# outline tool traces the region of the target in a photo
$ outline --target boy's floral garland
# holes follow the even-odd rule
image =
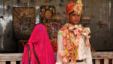
[[[64,51],[60,52],[62,53],[60,54],[63,60],[62,60],[64,64],[69,63],[73,64],[74,63],[75,64],[76,63],[77,53],[78,55],[77,49],[79,45],[80,39],[84,37],[85,37],[85,41],[87,41],[85,43],[88,48],[90,45],[89,41],[90,35],[89,37],[90,31],[91,30],[87,27],[85,27],[85,28],[80,25],[76,25],[72,27],[67,28],[69,29],[61,32],[63,32],[63,39]]]

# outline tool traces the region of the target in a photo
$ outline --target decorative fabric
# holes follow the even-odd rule
[[[54,52],[57,52],[57,37],[58,31],[61,27],[62,25],[59,21],[51,20],[50,21],[50,22],[45,23],[45,24],[47,28],[48,34],[52,45]],[[56,28],[56,26],[57,26],[57,27]]]

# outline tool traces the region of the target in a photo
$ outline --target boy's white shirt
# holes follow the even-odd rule
[[[78,52],[78,59],[76,60],[80,60],[85,59],[86,60],[86,64],[92,64],[92,56],[90,47],[86,47],[85,43],[84,38],[81,38],[79,45]],[[62,33],[64,32],[60,31],[58,33],[58,39],[57,40],[58,44],[57,42],[58,46],[57,56],[57,60],[56,64],[63,64],[62,61],[62,60],[59,56],[59,52],[62,51],[63,51],[63,38]]]

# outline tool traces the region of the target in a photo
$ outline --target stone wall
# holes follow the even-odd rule
[[[92,35],[91,40],[92,48],[95,48],[93,49],[100,51],[107,50],[111,51],[109,50],[113,50],[113,45],[112,47],[113,43],[113,35],[112,37],[113,33],[111,29],[112,27],[113,29],[112,24],[112,20],[110,20],[110,16],[112,12],[111,11],[111,4],[110,0],[97,0],[99,1],[95,0],[86,0],[88,1],[85,0],[85,4],[86,2],[85,7],[84,16],[89,16],[90,17],[90,21],[86,23],[88,23],[88,26],[92,27],[91,28],[92,33],[90,34]]]
[[[90,26],[91,28],[92,33],[91,34],[91,42],[92,48],[94,48],[96,50],[100,51],[109,50],[107,51],[113,50],[113,25],[112,27],[113,23],[112,21],[113,19],[113,12],[112,14],[113,8],[113,1],[111,0],[83,0],[84,2],[83,1],[84,5],[84,8],[83,17],[87,17],[90,19],[82,19],[82,23],[86,25],[86,26]],[[62,22],[65,22],[66,20],[65,10],[65,6],[68,2],[70,0],[47,0],[50,2],[48,3],[43,2],[46,0],[35,0],[35,1],[33,0],[33,2],[34,2],[36,3],[31,5],[31,6],[35,6],[36,5],[38,7],[39,7],[44,4],[51,4],[55,6],[56,8],[57,14],[61,16],[62,18]],[[15,3],[13,2],[16,6],[16,2],[18,2],[16,0],[12,0],[15,1]],[[38,9],[37,10],[37,16],[38,14]]]

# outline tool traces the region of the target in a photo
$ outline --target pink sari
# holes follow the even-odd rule
[[[50,42],[46,28],[43,24],[37,24],[34,29],[32,33],[28,42],[28,43],[30,47],[30,64],[39,64],[37,61],[32,49],[33,48],[32,43],[34,46],[34,47],[36,54],[38,57],[40,64],[55,64],[55,62],[54,53],[51,45]],[[26,46],[25,44],[24,51],[22,59],[22,64],[28,64],[28,51]]]

